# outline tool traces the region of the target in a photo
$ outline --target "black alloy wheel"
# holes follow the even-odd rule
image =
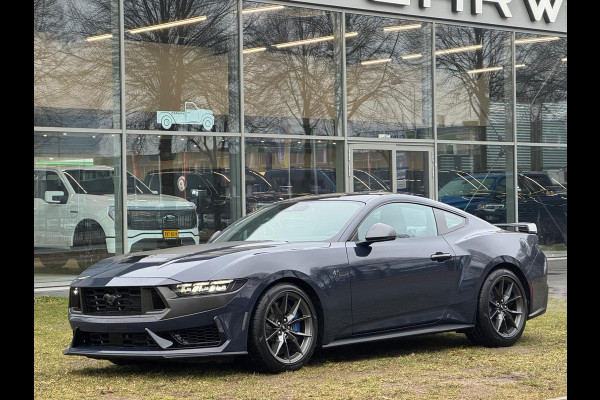
[[[467,337],[474,343],[490,347],[500,347],[511,346],[520,338],[524,330],[528,314],[528,304],[524,289],[520,281],[514,273],[506,269],[499,269],[492,272],[485,280],[480,293],[475,327],[466,332]]]
[[[250,323],[248,346],[250,358],[257,369],[272,372],[279,372],[297,370],[308,362],[316,346],[318,327],[318,321],[314,307],[306,293],[296,285],[288,284],[279,284],[270,288],[259,300]]]

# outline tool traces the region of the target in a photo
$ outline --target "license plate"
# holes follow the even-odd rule
[[[179,232],[176,230],[164,230],[163,233],[163,238],[166,239],[175,239],[179,238]]]

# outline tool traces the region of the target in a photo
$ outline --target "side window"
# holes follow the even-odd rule
[[[34,196],[39,198],[44,199],[46,191],[61,191],[67,194],[62,181],[56,172],[49,171],[36,171],[34,174]]]
[[[460,228],[466,224],[466,219],[463,217],[449,212],[443,211],[442,211],[447,229],[449,231]]]
[[[432,207],[409,203],[391,203],[382,206],[372,211],[360,225],[357,231],[358,240],[361,241],[365,239],[366,233],[371,226],[378,222],[384,223],[393,227],[398,238],[418,237],[437,236],[437,228]]]

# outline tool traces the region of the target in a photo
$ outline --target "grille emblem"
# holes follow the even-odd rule
[[[166,222],[175,222],[176,218],[174,215],[166,215],[165,217],[164,215],[163,221]]]
[[[104,293],[103,300],[105,301],[111,306],[115,305],[117,299],[121,297],[121,295],[119,294],[111,295],[113,294],[106,293],[105,295]]]

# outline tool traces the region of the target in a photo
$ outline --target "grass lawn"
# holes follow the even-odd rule
[[[172,363],[158,362],[142,366],[117,366],[108,361],[63,355],[61,351],[69,346],[71,334],[67,319],[67,298],[34,297],[34,398],[39,399],[96,399],[111,400],[134,399],[397,399],[550,399],[567,395],[567,299],[550,298],[548,312],[539,317],[528,321],[523,337],[512,347],[495,349],[473,346],[463,334],[451,333],[437,334],[322,350],[315,353],[310,363],[299,371],[274,375],[254,373],[246,369],[242,360],[223,363]]]

